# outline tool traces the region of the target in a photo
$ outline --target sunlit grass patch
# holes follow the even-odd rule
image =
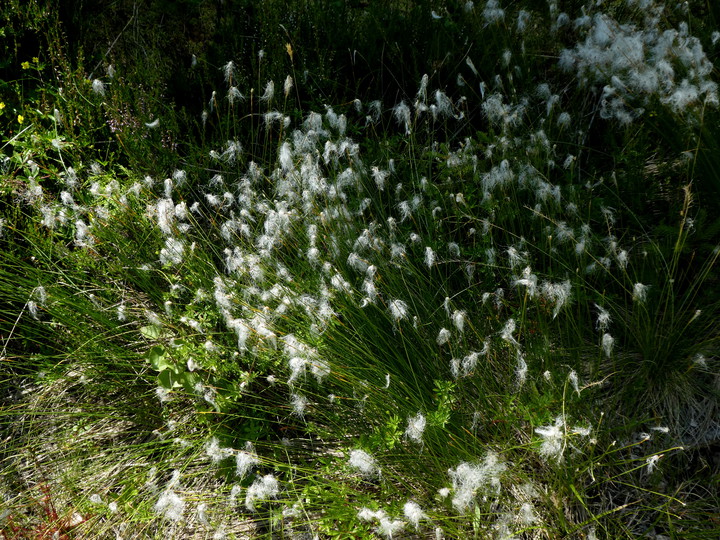
[[[717,229],[707,183],[696,179],[704,143],[712,138],[716,88],[704,33],[695,37],[681,10],[670,14],[652,1],[561,9],[555,4],[527,12],[492,1],[427,12],[429,24],[465,29],[499,55],[495,59],[470,47],[457,64],[456,86],[444,85],[432,68],[385,104],[368,96],[316,106],[301,100],[312,84],[294,68],[298,51],[289,43],[282,52],[286,75],[271,74],[265,50],[254,53],[258,71],[244,75],[232,59],[218,65],[194,111],[199,131],[176,149],[156,131],[181,118],[141,100],[142,90],[109,75],[77,83],[72,98],[97,131],[115,133],[118,145],[104,154],[70,135],[66,107],[37,119],[3,147],[2,228],[2,381],[2,496],[8,507],[1,526],[16,535],[47,531],[83,536],[192,537],[522,537],[533,538],[708,534],[715,526],[707,517],[717,486],[702,479],[717,444]],[[154,148],[167,164],[143,168]],[[63,97],[49,82],[48,100]],[[548,62],[536,72],[532,58]]]

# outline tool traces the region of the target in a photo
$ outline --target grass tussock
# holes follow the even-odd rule
[[[387,7],[293,3],[294,11],[266,1],[259,6],[188,4],[186,14],[206,40],[188,32],[172,8],[166,18],[177,51],[141,32],[155,19],[153,10],[126,15],[124,2],[116,3],[98,28],[87,28],[80,5],[44,18],[49,2],[1,8],[18,66],[3,67],[1,115],[9,127],[0,144],[0,397],[0,538],[714,538],[718,531],[718,378],[720,297],[716,167],[718,98],[714,9],[698,1],[675,7],[648,0],[533,4],[490,2],[390,3]],[[323,45],[329,17],[339,24],[336,46]],[[231,15],[245,7],[257,26],[245,27]],[[379,52],[367,29],[375,29],[388,46]],[[112,29],[116,40],[108,51],[97,45]],[[62,39],[70,29],[83,30],[78,41]]]

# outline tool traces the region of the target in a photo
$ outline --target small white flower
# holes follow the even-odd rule
[[[172,396],[169,390],[159,386],[155,390],[156,395],[158,398],[162,403],[171,401],[172,400]]]
[[[703,368],[707,368],[707,362],[705,356],[700,353],[697,353],[693,358],[693,363]]]
[[[388,516],[384,515],[379,519],[379,524],[376,530],[381,534],[387,538],[391,540],[396,532],[402,531],[404,527],[405,523],[401,520],[391,520]]]
[[[179,265],[182,261],[185,247],[183,241],[171,237],[167,237],[165,243],[165,247],[160,250],[160,262],[164,265]]]
[[[526,29],[528,25],[530,18],[530,13],[524,10],[519,10],[517,18],[517,29],[519,33],[523,33]]]
[[[445,297],[443,304],[443,307],[448,317],[450,317],[451,316],[450,305],[451,300],[450,297]]]
[[[591,428],[590,426],[586,427],[581,427],[576,426],[574,427],[573,427],[571,433],[579,435],[583,437],[587,437],[589,436],[591,432]]]
[[[625,250],[621,250],[617,255],[617,259],[618,263],[621,268],[627,268],[628,262],[628,252]]]
[[[367,522],[372,521],[381,517],[385,515],[385,512],[381,510],[375,511],[365,507],[362,507],[358,512],[357,517],[362,521]]]
[[[427,89],[429,78],[427,74],[424,74],[421,79],[420,87],[416,95],[416,97],[424,103],[426,102],[427,98]]]
[[[460,359],[456,358],[453,358],[450,363],[450,370],[452,375],[455,379],[459,378],[460,374],[461,374],[460,369],[461,363]]]
[[[512,269],[514,269],[524,263],[525,259],[524,254],[520,253],[516,248],[511,246],[507,251],[508,256],[510,265]]]
[[[479,76],[479,73],[473,62],[469,56],[467,56],[465,61],[467,66],[468,66],[475,76]]]
[[[503,52],[502,59],[502,63],[504,67],[510,66],[509,65],[510,61],[512,57],[512,52],[508,49],[507,49]]]
[[[488,0],[485,7],[483,11],[483,16],[487,23],[491,24],[496,23],[504,19],[505,11],[499,7],[499,3],[498,0]]]
[[[569,127],[571,122],[571,118],[570,114],[566,112],[562,112],[558,117],[556,124],[560,129],[565,129]]]

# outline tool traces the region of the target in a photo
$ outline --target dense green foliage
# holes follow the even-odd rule
[[[0,8],[0,126],[0,458],[0,530],[6,538],[82,537],[165,538],[315,537],[320,538],[715,538],[720,530],[720,407],[720,281],[716,267],[720,249],[720,121],[716,63],[720,49],[717,6],[700,0],[666,6],[652,0],[514,2],[166,1],[91,3],[56,0],[10,1]]]

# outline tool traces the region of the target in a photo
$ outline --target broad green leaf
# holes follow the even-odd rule
[[[154,340],[160,338],[161,334],[161,328],[155,325],[145,326],[140,328],[140,331],[143,336],[149,339]]]
[[[193,392],[196,384],[200,382],[200,378],[197,374],[192,372],[186,371],[179,376],[185,389],[189,392]]]
[[[169,390],[175,389],[181,387],[182,383],[180,377],[175,373],[171,370],[167,369],[169,370],[164,370],[159,373],[158,378],[159,384],[163,387]]]
[[[147,358],[152,368],[159,371],[174,367],[172,363],[168,359],[165,355],[165,351],[162,347],[156,346],[148,350]]]

